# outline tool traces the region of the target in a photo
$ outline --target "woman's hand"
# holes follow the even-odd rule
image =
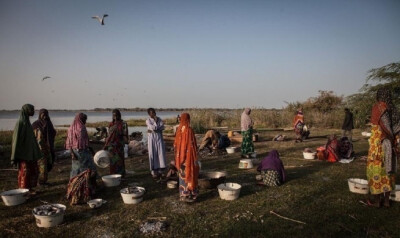
[[[70,151],[72,161],[73,160],[77,160],[76,156],[73,150],[71,149]]]

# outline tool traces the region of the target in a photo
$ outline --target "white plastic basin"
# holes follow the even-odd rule
[[[29,191],[28,189],[15,189],[13,190],[9,190],[1,193],[1,196],[3,201],[6,206],[13,206],[18,205],[23,203],[27,200],[27,196]]]
[[[107,187],[111,187],[118,186],[120,185],[121,179],[122,176],[119,174],[113,174],[111,175],[107,175],[102,177],[102,181],[103,181],[105,186]]]

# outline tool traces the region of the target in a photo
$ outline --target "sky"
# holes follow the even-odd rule
[[[400,1],[352,0],[315,0],[311,1],[263,0],[203,0],[199,1],[183,0],[140,0],[120,1],[98,0],[39,0],[33,1],[11,0],[0,0],[0,109],[19,109],[24,103],[31,103],[37,108],[60,109],[125,108],[143,107],[170,108],[202,107],[213,108],[241,108],[245,107],[282,108],[289,102],[303,101],[318,94],[318,90],[330,90],[341,96],[347,96],[358,92],[365,82],[368,70],[400,60]],[[103,26],[91,16],[109,14]],[[45,76],[52,77],[42,81]]]

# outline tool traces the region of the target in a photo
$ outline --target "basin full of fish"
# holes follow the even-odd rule
[[[145,189],[141,187],[131,186],[133,187],[128,187],[121,190],[121,193],[128,194],[137,194],[144,193],[144,191]]]
[[[44,216],[50,216],[57,215],[61,213],[64,213],[65,208],[59,205],[53,204],[45,204],[47,205],[42,205],[34,208],[33,210],[33,214],[35,215]]]

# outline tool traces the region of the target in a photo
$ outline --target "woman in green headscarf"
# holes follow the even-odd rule
[[[32,126],[29,120],[29,116],[34,116],[34,106],[30,104],[25,104],[22,108],[20,114],[19,120],[16,124],[13,135],[12,145],[11,164],[18,166],[18,184],[19,188],[26,188],[32,190],[32,188],[36,187],[38,179],[38,171],[37,160],[43,156],[41,152],[34,134]]]

